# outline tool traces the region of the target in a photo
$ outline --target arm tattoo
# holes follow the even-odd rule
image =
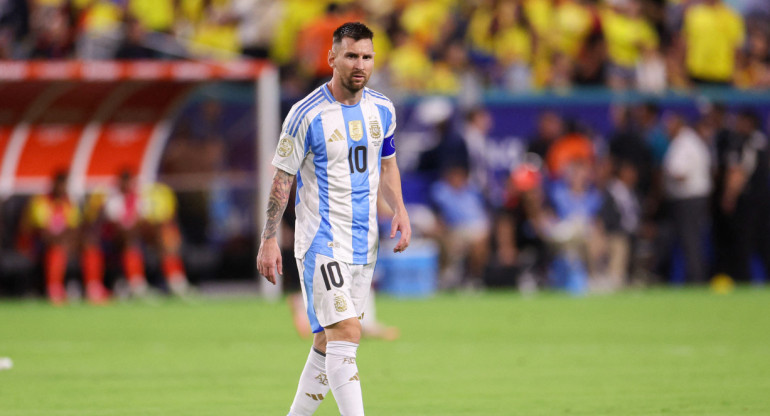
[[[277,168],[270,192],[267,210],[267,217],[262,236],[263,240],[269,239],[275,237],[290,194],[294,176]]]

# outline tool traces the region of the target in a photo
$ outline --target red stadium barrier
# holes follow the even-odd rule
[[[42,61],[20,62],[0,61],[0,197],[16,193],[40,193],[46,190],[52,175],[63,170],[70,171],[70,190],[77,195],[97,185],[109,183],[122,170],[129,169],[139,174],[139,181],[154,181],[161,154],[170,135],[173,117],[189,92],[198,84],[214,80],[256,80],[269,63],[261,61],[221,62],[172,62],[162,61],[118,62]]]
[[[227,80],[241,80],[256,79],[264,68],[269,65],[263,61],[198,62],[184,61],[26,61],[0,61],[0,81],[58,80],[67,81],[79,80],[92,81],[141,80],[209,81],[218,79]]]

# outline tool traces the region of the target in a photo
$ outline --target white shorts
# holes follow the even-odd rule
[[[303,259],[296,258],[297,262],[304,302],[313,333],[321,332],[326,327],[346,319],[357,317],[361,319],[370,289],[375,266],[375,262],[363,265],[345,263],[311,251],[307,251]]]

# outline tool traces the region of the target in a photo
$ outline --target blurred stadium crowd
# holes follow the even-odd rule
[[[6,0],[0,3],[0,59],[157,59],[171,58],[232,59],[242,56],[268,58],[282,65],[287,86],[304,90],[331,74],[325,58],[332,31],[343,21],[363,20],[374,29],[379,75],[374,81],[382,90],[454,94],[464,89],[495,87],[517,92],[545,88],[565,89],[573,85],[604,85],[620,89],[632,87],[648,91],[662,91],[666,88],[686,88],[694,83],[729,84],[750,88],[770,86],[768,35],[770,7],[765,0],[383,0],[348,1],[304,0]]]
[[[522,291],[552,286],[577,293],[616,290],[625,286],[661,283],[712,283],[721,288],[728,288],[735,282],[764,282],[770,267],[770,146],[758,114],[752,108],[729,109],[720,104],[709,105],[695,118],[672,110],[663,111],[652,103],[612,107],[612,132],[601,136],[577,120],[566,120],[553,110],[541,112],[535,133],[526,146],[526,155],[510,172],[502,204],[496,205],[487,185],[489,178],[483,153],[488,144],[491,119],[487,111],[478,107],[468,112],[462,125],[439,124],[435,127],[441,137],[436,147],[422,153],[416,172],[429,178],[428,212],[412,209],[417,235],[436,239],[442,248],[441,286],[446,288],[492,286],[517,284]]]

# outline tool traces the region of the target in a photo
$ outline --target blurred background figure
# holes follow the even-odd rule
[[[473,288],[481,288],[489,254],[489,234],[490,224],[480,189],[470,182],[467,166],[459,164],[444,168],[441,179],[432,186],[430,192],[432,201],[442,224],[439,240],[442,245],[444,261],[441,274],[441,287],[451,289],[460,287]]]
[[[487,143],[489,133],[492,127],[492,120],[490,115],[484,108],[473,108],[467,112],[462,136],[468,153],[469,175],[470,182],[478,189],[482,191],[488,189],[488,182],[489,168],[486,160],[488,156],[488,148]]]
[[[709,206],[709,199],[712,189],[711,173],[712,163],[709,145],[697,132],[688,126],[683,116],[674,113],[667,116],[665,123],[671,142],[663,162],[663,173],[669,213],[670,226],[674,237],[681,247],[684,256],[687,280],[693,283],[704,283],[708,272],[704,242],[704,236],[710,221]]]
[[[555,218],[547,231],[549,241],[558,250],[551,271],[551,279],[555,286],[577,294],[586,292],[589,288],[589,278],[604,279],[603,270],[600,264],[605,243],[604,234],[598,222],[598,216],[602,203],[602,194],[594,187],[593,166],[587,158],[576,157],[567,161],[558,179],[549,187],[548,194]]]
[[[145,244],[160,256],[162,273],[171,293],[178,295],[185,295],[189,288],[181,256],[182,239],[175,219],[176,211],[176,198],[171,190],[166,186],[158,183],[149,185],[144,189],[139,189],[131,172],[125,171],[119,176],[117,189],[108,196],[105,205],[106,218],[117,232],[118,246],[120,247],[123,273],[127,281],[130,294],[137,297],[142,297],[148,295],[148,287],[143,249]]]
[[[759,130],[758,117],[752,110],[743,110],[735,118],[735,128],[722,157],[725,167],[722,183],[718,183],[715,198],[718,203],[715,220],[717,273],[724,273],[733,278],[744,283],[753,280],[752,260],[756,255],[764,264],[765,270],[770,270],[770,242],[768,233],[770,222],[770,157],[767,136]]]
[[[686,53],[686,68],[691,81],[701,85],[729,85],[733,81],[736,68],[735,58],[739,53],[745,39],[744,19],[721,0],[705,0],[687,8],[684,17],[683,37]]]
[[[81,244],[80,236],[81,214],[79,208],[72,202],[67,194],[67,174],[62,172],[53,178],[51,191],[46,195],[35,196],[30,201],[23,218],[19,236],[19,245],[22,251],[31,256],[41,255],[43,262],[46,292],[50,301],[57,306],[67,301],[65,279],[71,258],[80,252],[82,256],[81,261],[85,291],[89,300],[94,303],[104,303],[108,295],[103,285],[103,261],[101,253],[94,244]]]
[[[500,269],[492,271],[492,276],[488,276],[489,285],[502,285],[509,284],[511,279],[516,279],[515,283],[520,291],[527,293],[547,286],[547,274],[550,258],[544,235],[544,222],[549,214],[544,202],[543,177],[538,168],[540,160],[522,163],[513,170],[507,183],[507,194],[504,203],[495,220],[493,241],[495,249],[494,261]]]
[[[556,113],[552,111],[545,111],[538,117],[537,130],[534,136],[530,139],[527,152],[536,154],[541,160],[545,160],[550,148],[556,141],[562,137],[564,133],[564,123],[561,117]]]
[[[130,291],[133,296],[141,297],[147,295],[148,287],[145,272],[144,258],[141,246],[141,204],[140,195],[132,174],[126,171],[119,175],[117,188],[108,197],[104,206],[106,218],[115,230],[121,254],[121,261],[124,276],[128,283]]]
[[[605,281],[599,283],[605,290],[617,290],[628,284],[631,268],[635,266],[632,262],[632,255],[641,221],[641,205],[637,192],[638,173],[635,164],[627,160],[619,159],[610,164],[611,175],[604,188],[601,208],[598,215],[601,221],[606,237],[606,266],[604,275]]]
[[[602,14],[602,30],[607,43],[609,66],[607,77],[607,85],[614,89],[626,89],[631,88],[639,84],[637,77],[637,67],[658,48],[658,36],[651,24],[642,16],[642,0],[609,0]]]

